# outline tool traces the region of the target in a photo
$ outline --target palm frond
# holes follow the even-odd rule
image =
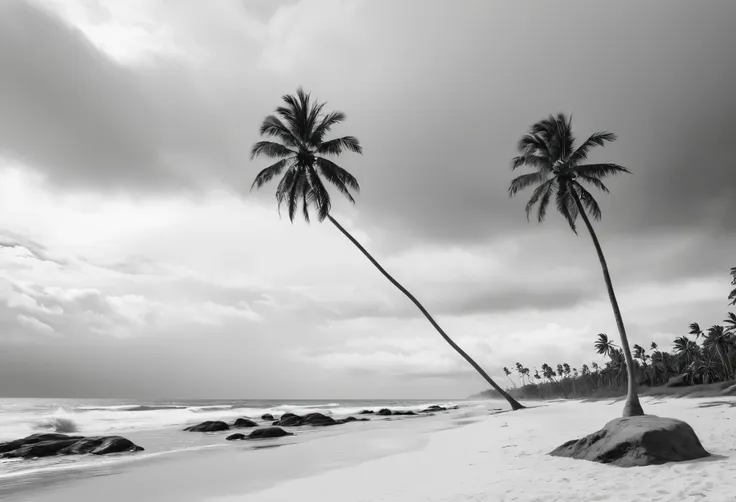
[[[292,147],[299,147],[300,142],[296,135],[277,117],[273,115],[269,115],[264,120],[260,129],[260,134],[263,135],[279,138],[285,144]]]
[[[291,192],[297,175],[297,169],[292,165],[287,171],[281,180],[278,186],[277,185],[276,196],[277,204],[279,215],[281,215],[281,206],[282,204]]]
[[[691,322],[689,326],[690,331],[689,334],[691,335],[695,335],[697,339],[703,332],[697,322]]]
[[[572,121],[572,115],[568,118],[562,113],[558,113],[554,120],[556,127],[557,134],[556,139],[559,144],[559,159],[566,159],[573,153],[575,139],[572,130],[571,119]]]
[[[525,209],[528,221],[530,218],[530,214],[535,204],[539,201],[540,207],[539,206],[538,220],[539,222],[543,221],[546,213],[546,206],[548,206],[550,194],[553,189],[553,184],[554,180],[548,180],[536,188],[526,205]]]
[[[588,176],[582,175],[578,175],[578,178],[594,186],[600,190],[606,193],[610,193],[610,191],[604,183],[598,179]]]
[[[298,170],[294,181],[288,194],[287,202],[289,219],[293,222],[297,210],[300,197],[303,197],[306,183],[307,183],[305,174],[303,169]]]
[[[519,191],[528,187],[533,184],[540,183],[547,179],[541,171],[538,171],[533,173],[524,174],[513,179],[510,184],[508,191],[510,197],[514,195]]]
[[[600,208],[597,202],[591,194],[583,187],[578,183],[574,183],[574,189],[576,189],[580,198],[581,202],[590,215],[596,220],[600,220],[602,215]]]
[[[362,154],[362,147],[361,147],[358,139],[352,136],[346,136],[333,139],[320,144],[317,148],[317,153],[324,155],[339,155],[346,149],[355,153]]]
[[[317,124],[317,122],[324,107],[326,103],[315,103],[309,111],[307,120],[306,124],[305,139],[310,142]]]
[[[282,100],[286,103],[287,107],[280,107],[276,109],[277,113],[283,117],[291,127],[295,134],[301,141],[305,142],[309,139],[307,135],[309,112],[309,102],[310,98],[308,94],[304,92],[302,88],[298,88],[296,95],[286,95],[282,96]]]
[[[551,164],[546,157],[532,154],[525,154],[513,158],[511,166],[512,170],[514,170],[522,166],[535,168],[540,170],[544,170],[548,171],[551,170]]]
[[[293,163],[293,157],[282,159],[262,170],[256,177],[251,187],[251,191],[254,188],[259,188],[275,177],[280,175],[284,168]]]
[[[530,131],[530,133],[524,135],[519,141],[517,145],[518,151],[523,155],[533,155],[547,158],[551,157],[548,145],[545,143],[544,139],[537,134],[535,134]]]
[[[613,133],[604,131],[602,132],[597,132],[588,137],[570,156],[568,160],[570,165],[574,165],[586,159],[591,148],[595,146],[604,146],[606,142],[614,142],[618,137]]]
[[[282,144],[270,141],[259,141],[254,144],[251,150],[251,159],[263,155],[272,158],[290,157],[297,154],[297,152],[288,148]]]
[[[354,204],[354,199],[348,189],[349,187],[357,192],[361,191],[357,180],[346,170],[329,160],[324,158],[318,157],[316,161],[320,173],[344,195]]]
[[[306,175],[310,188],[310,198],[318,210],[318,220],[323,221],[328,215],[331,208],[331,203],[329,194],[317,173],[314,169],[310,167],[306,171]]]
[[[730,326],[725,330],[729,331],[732,331],[736,330],[736,316],[733,312],[729,312],[723,322]]]
[[[320,123],[314,130],[310,141],[311,145],[315,147],[322,143],[325,134],[330,131],[332,126],[342,122],[346,117],[344,113],[338,111],[336,112],[332,112],[325,115]]]
[[[604,163],[602,164],[590,164],[575,166],[573,169],[578,176],[584,176],[599,179],[607,176],[625,173],[631,174],[631,171],[624,167],[613,163]]]
[[[556,203],[558,211],[563,215],[573,231],[573,232],[577,234],[576,225],[575,223],[578,215],[578,208],[569,190],[575,189],[570,186],[570,182],[561,182],[557,191],[556,198]]]
[[[309,197],[308,188],[306,194],[304,188],[302,188],[302,209],[304,218],[306,223],[310,223],[309,206]]]

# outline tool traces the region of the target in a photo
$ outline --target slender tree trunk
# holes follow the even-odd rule
[[[589,232],[595,247],[601,266],[610,301],[620,336],[626,362],[628,381],[627,397],[623,412],[623,417],[638,416],[645,415],[639,401],[633,359],[629,345],[628,339],[622,317],[615,294],[605,258],[597,237],[578,195],[573,187],[570,191],[576,203],[579,212]]]
[[[563,399],[567,399],[567,396],[563,388],[560,384],[556,379],[551,380],[554,382],[560,391],[562,395]]]
[[[510,377],[510,376],[507,375],[507,377],[512,384],[512,387],[515,388],[516,388],[516,386],[514,382]]]
[[[510,395],[501,388],[472,358],[453,341],[443,330],[428,312],[416,298],[387,272],[349,232],[344,229],[331,215],[327,215],[329,219],[338,230],[355,245],[374,266],[398,289],[418,308],[445,341],[469,363],[487,382],[487,383],[507,400],[513,411],[525,408]]]

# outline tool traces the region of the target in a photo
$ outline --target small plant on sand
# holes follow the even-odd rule
[[[605,192],[609,191],[600,179],[613,175],[630,172],[627,168],[613,163],[583,164],[592,148],[615,140],[616,136],[609,132],[596,132],[576,147],[570,120],[562,113],[533,124],[528,133],[521,138],[518,144],[519,155],[512,160],[512,168],[529,167],[535,171],[513,178],[509,188],[510,197],[526,187],[537,185],[526,206],[527,218],[534,207],[538,206],[537,218],[540,222],[544,220],[550,200],[554,197],[557,209],[565,218],[573,231],[577,234],[576,223],[578,216],[582,218],[594,244],[600,263],[605,283],[620,337],[627,370],[628,392],[623,412],[624,416],[644,415],[639,401],[633,360],[623,320],[615,294],[605,257],[588,215],[597,220],[601,219],[601,211],[592,194],[585,188],[584,183]]]
[[[347,171],[335,163],[333,159],[346,151],[362,154],[362,148],[357,138],[349,136],[325,139],[333,127],[345,120],[345,115],[341,112],[323,113],[325,105],[314,100],[300,88],[295,95],[283,95],[284,104],[276,109],[276,114],[267,116],[261,125],[260,134],[274,139],[255,143],[251,152],[251,158],[264,156],[276,161],[258,173],[251,188],[259,188],[277,177],[281,178],[276,190],[276,199],[279,209],[285,204],[292,223],[300,209],[305,220],[310,222],[310,210],[316,213],[318,221],[329,220],[347,239],[351,241],[378,270],[417,307],[445,341],[467,361],[493,388],[506,399],[515,411],[524,407],[507,393],[463,350],[447,335],[419,301],[386,271],[350,233],[330,214],[331,198],[323,180],[332,185],[350,201],[355,202],[350,190],[359,191],[358,181]]]

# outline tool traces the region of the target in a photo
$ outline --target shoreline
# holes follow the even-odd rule
[[[318,500],[322,502],[367,502],[564,501],[677,501],[684,500],[733,501],[736,485],[736,397],[678,399],[672,397],[642,396],[646,413],[682,419],[691,425],[712,457],[695,461],[636,468],[624,468],[548,456],[548,452],[563,443],[600,429],[605,423],[620,416],[619,402],[614,399],[584,402],[576,400],[541,402],[524,410],[490,414],[490,408],[499,403],[488,401],[488,410],[474,416],[464,413],[389,420],[374,429],[349,430],[311,441],[245,451],[237,446],[173,457],[142,466],[13,491],[0,492],[3,501],[62,502],[94,499],[97,494],[106,493],[105,502],[129,501],[234,502],[290,502],[298,500]]]
[[[355,422],[326,428],[292,428],[296,435],[259,442],[228,442],[224,439],[231,431],[211,434],[180,432],[187,435],[194,434],[217,442],[212,445],[169,452],[159,452],[147,455],[129,454],[92,465],[73,465],[13,473],[0,477],[0,498],[4,501],[76,501],[93,499],[96,492],[110,492],[105,501],[154,500],[200,501],[214,495],[243,494],[263,490],[289,480],[316,475],[335,469],[343,468],[395,454],[420,449],[427,443],[429,434],[474,423],[488,410],[471,408],[428,415],[382,417],[366,422]],[[498,408],[500,404],[489,400],[487,408]],[[126,434],[131,440],[138,441],[139,434]],[[146,491],[137,492],[135,487],[149,487]]]

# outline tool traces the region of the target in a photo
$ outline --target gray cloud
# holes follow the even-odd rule
[[[358,11],[348,23],[334,22],[325,14],[325,31],[310,25],[311,41],[298,38],[299,26],[287,23],[291,54],[283,68],[265,68],[258,64],[267,44],[248,33],[247,26],[181,23],[206,57],[198,63],[156,55],[139,64],[120,64],[96,48],[80,31],[34,4],[13,0],[0,4],[0,156],[17,159],[44,175],[53,188],[154,195],[186,190],[191,198],[220,183],[244,195],[261,164],[247,160],[260,120],[279,103],[279,96],[302,85],[349,116],[337,132],[359,136],[365,147],[364,157],[346,157],[343,162],[362,182],[355,225],[373,237],[371,249],[381,261],[412,248],[483,245],[512,238],[525,244],[513,254],[491,257],[508,265],[503,272],[472,283],[428,284],[413,276],[401,278],[438,316],[517,312],[528,307],[548,313],[599,299],[604,292],[597,260],[587,234],[574,235],[555,214],[541,228],[524,220],[525,195],[509,201],[506,190],[513,175],[508,166],[517,139],[534,122],[557,110],[574,114],[574,127],[579,138],[604,128],[618,133],[620,140],[595,154],[593,160],[612,160],[632,168],[635,174],[611,181],[612,195],[600,195],[605,218],[598,226],[617,288],[630,291],[649,281],[675,286],[687,279],[723,277],[725,290],[735,247],[736,179],[731,173],[736,157],[732,139],[736,130],[736,61],[731,54],[736,38],[732,25],[736,6],[731,0],[712,0],[697,4],[683,0],[592,2],[582,0],[463,3],[383,0],[356,2]],[[9,294],[26,296],[49,313],[27,306],[0,307],[0,324],[9,339],[44,333],[44,325],[63,335],[81,326],[104,329],[127,322],[121,306],[110,298],[124,295],[126,286],[149,302],[165,297],[229,308],[259,303],[299,317],[309,328],[328,319],[416,317],[413,306],[396,292],[388,304],[352,298],[326,305],[298,292],[251,286],[227,287],[201,277],[184,277],[144,257],[88,266],[122,276],[121,285],[68,294],[71,287],[57,289],[13,283]],[[0,242],[63,268],[70,264],[35,242],[16,235]],[[272,1],[244,2],[242,10],[265,22],[279,8]],[[559,264],[585,271],[566,282],[550,272]],[[99,349],[100,365],[112,364],[103,349],[91,345],[74,360],[79,363]],[[659,329],[675,331],[687,314],[664,316]],[[118,351],[133,358],[144,342],[115,342]],[[223,343],[244,327],[233,321],[214,337]],[[183,3],[172,23],[197,13],[194,3]],[[273,187],[247,197],[273,204]],[[655,332],[657,325],[632,322],[631,332]],[[155,375],[155,364],[139,360],[144,375]],[[182,364],[191,364],[194,356],[185,351],[174,356]],[[277,346],[253,343],[254,355]],[[43,356],[16,353],[43,366]],[[63,366],[78,384],[83,373]],[[264,331],[295,328],[277,322]],[[155,346],[150,354],[167,354],[165,346]],[[52,312],[60,307],[69,317],[63,320]]]

